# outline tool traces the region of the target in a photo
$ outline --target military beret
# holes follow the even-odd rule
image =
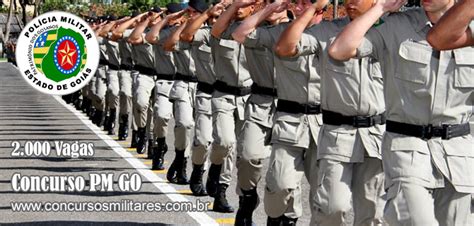
[[[177,3],[170,3],[166,5],[167,11],[170,13],[175,13],[180,11],[184,9],[185,8],[181,5]]]
[[[161,12],[161,8],[159,6],[155,6],[153,7],[148,11],[151,12],[160,13]]]

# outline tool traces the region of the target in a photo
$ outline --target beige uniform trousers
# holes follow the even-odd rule
[[[100,111],[104,111],[105,109],[105,100],[107,88],[106,81],[106,76],[107,66],[105,66],[101,65],[97,70],[96,75],[94,98],[93,104],[96,109]]]
[[[219,181],[220,184],[230,184],[232,176],[233,163],[237,146],[237,138],[236,134],[239,134],[243,126],[244,112],[244,105],[249,96],[243,96],[241,97],[223,93],[218,91],[214,91],[212,101],[212,113],[213,127],[212,138],[213,136],[212,150],[210,157],[211,163],[217,165],[222,165]]]
[[[132,104],[132,76],[131,71],[127,70],[122,70],[119,74],[119,97],[120,115],[127,115],[131,112]]]
[[[474,154],[469,154],[473,157],[464,155],[468,153],[473,153],[473,140],[471,135],[452,138],[446,141],[437,138],[426,141],[416,138],[389,132],[386,132],[383,142],[383,162],[387,183],[387,203],[384,214],[385,220],[391,225],[470,225],[474,224],[471,206],[471,188],[461,185],[469,183],[463,179],[468,178],[473,181],[474,163]],[[446,172],[451,178],[447,179]]]
[[[270,156],[271,152],[270,140],[271,138],[271,131],[273,124],[273,117],[276,107],[274,97],[270,96],[252,94],[247,103],[245,111],[245,121],[237,143],[238,147],[237,159],[236,163],[238,183],[237,181],[236,191],[238,195],[243,195],[241,190],[247,191],[256,188],[262,176],[263,166],[263,161]]]
[[[195,129],[193,145],[192,150],[192,163],[198,165],[203,165],[206,161],[207,157],[209,153],[212,141],[212,110],[211,103],[212,95],[202,92],[198,90],[196,94],[195,105]]]
[[[272,151],[268,170],[266,176],[266,186],[264,198],[264,207],[267,215],[274,218],[284,215],[291,218],[298,218],[302,216],[301,182],[304,175],[305,175],[310,185],[310,197],[314,196],[317,183],[317,138],[322,121],[321,115],[292,114],[281,112],[276,112],[275,123],[272,132]],[[314,205],[310,202],[310,206]]]
[[[185,157],[188,157],[190,152],[191,147],[192,135],[194,128],[194,124],[193,111],[195,96],[196,87],[196,83],[192,82],[176,81],[175,82],[170,92],[169,97],[173,104],[173,110],[175,121],[174,133],[175,137],[175,146],[176,150],[185,151]]]

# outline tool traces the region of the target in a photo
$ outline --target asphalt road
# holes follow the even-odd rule
[[[0,224],[41,222],[45,224],[87,224],[124,225],[145,223],[162,224],[193,225],[200,223],[205,225],[216,224],[228,225],[234,223],[234,214],[224,214],[211,211],[199,212],[180,211],[174,212],[13,212],[11,202],[119,202],[126,200],[137,202],[175,203],[189,201],[193,203],[202,202],[213,202],[210,197],[193,197],[188,186],[171,184],[166,181],[166,171],[150,171],[151,160],[145,159],[145,155],[140,155],[130,148],[130,139],[126,141],[116,141],[117,136],[109,136],[90,122],[84,114],[67,105],[59,98],[43,94],[30,87],[20,76],[16,68],[7,63],[0,63]],[[135,192],[120,191],[106,192],[14,192],[12,186],[12,176],[19,173],[23,176],[56,176],[60,175],[83,176],[86,181],[86,185],[90,183],[88,174],[101,173],[112,173],[116,188],[119,176],[124,173],[128,174],[139,173],[143,181],[141,189]],[[54,150],[46,157],[12,156],[13,151],[12,142],[17,140],[22,144],[28,141],[52,142],[55,141],[93,143],[95,148],[93,157],[74,158],[57,156]],[[308,225],[310,213],[308,205],[309,184],[303,179],[304,216],[298,220],[298,225]],[[173,125],[171,122],[167,141],[169,148],[166,158],[166,168],[170,165],[174,157],[173,136]],[[262,202],[254,214],[254,221],[259,225],[265,225],[266,219]],[[227,192],[231,204],[236,208],[238,207],[238,197],[235,193],[235,183],[236,179],[234,173],[234,180]],[[258,190],[262,198],[264,177]],[[191,165],[188,161],[188,174],[191,174]]]

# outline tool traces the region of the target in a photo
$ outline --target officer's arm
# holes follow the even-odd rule
[[[446,12],[443,16],[430,31],[427,37],[427,41],[436,49],[440,50],[453,49],[468,46],[474,45],[474,37],[472,36],[472,32],[468,26],[474,18],[474,0],[460,0],[459,2]]]
[[[304,12],[302,16],[299,17],[290,24],[281,35],[277,43],[274,48],[275,53],[280,56],[284,57],[288,57],[296,55],[297,51],[296,47],[302,36],[303,31],[310,25],[316,13],[320,12],[325,6],[328,2],[328,0],[320,0],[315,3]]]
[[[146,41],[152,44],[156,44],[160,41],[159,40],[158,38],[161,30],[168,22],[169,21],[175,18],[182,16],[186,11],[184,10],[171,14],[167,15],[151,28],[151,30],[147,33],[145,37]]]
[[[128,29],[140,18],[146,13],[144,13],[142,14],[137,16],[129,19],[120,24],[117,28],[112,31],[112,33],[111,40],[115,41],[122,38],[124,33],[126,29]]]
[[[180,35],[180,40],[184,42],[192,42],[196,33],[207,20],[212,17],[217,17],[219,13],[221,13],[224,9],[224,3],[220,2],[197,17],[193,18],[190,21],[189,19],[187,24],[184,28]]]
[[[144,31],[148,25],[151,18],[152,17],[146,17],[137,25],[131,34],[127,41],[132,44],[135,45],[142,44],[144,41],[142,35]]]
[[[163,45],[163,49],[170,52],[173,51],[175,51],[175,47],[179,40],[180,35],[181,33],[184,29],[186,25],[186,21],[185,23],[181,25],[174,31],[172,33],[166,40]]]
[[[234,40],[240,43],[244,43],[247,36],[249,34],[255,30],[257,26],[273,13],[276,12],[281,12],[286,9],[288,3],[284,3],[280,1],[271,4],[265,7],[264,9],[245,19],[242,24],[238,26],[234,32],[233,31],[232,36]]]
[[[348,24],[336,38],[329,48],[328,52],[331,57],[337,60],[343,61],[347,60],[356,56],[357,52],[357,48],[360,46],[365,35],[372,26],[372,25],[378,21],[381,16],[388,12],[398,11],[399,8],[404,5],[406,0],[379,0],[376,5],[371,8],[371,9]]]
[[[255,1],[251,0],[240,0],[236,1],[224,12],[222,14],[217,20],[215,24],[212,26],[211,35],[216,38],[220,38],[223,32],[227,29],[231,22],[235,17],[239,8],[241,8],[246,7],[255,3]]]
[[[116,23],[116,21],[112,21],[110,22],[104,26],[102,30],[100,31],[99,35],[102,37],[107,38],[109,32]]]

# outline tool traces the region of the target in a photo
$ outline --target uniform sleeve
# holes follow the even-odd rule
[[[193,40],[193,44],[197,44],[196,45],[204,43],[209,42],[210,37],[210,33],[211,29],[210,27],[205,27],[197,30],[197,31],[194,35]]]
[[[231,24],[230,24],[228,28],[222,33],[220,38],[223,39],[233,40],[232,34],[235,30],[240,24],[240,22],[235,22]]]
[[[308,28],[303,32],[300,40],[296,47],[297,52],[295,56],[308,55],[315,54],[318,50],[319,45],[318,40],[319,37],[320,39],[320,33],[324,30],[321,25],[315,25],[309,28]]]
[[[130,36],[133,31],[132,29],[128,29],[124,31],[122,35],[122,39],[126,39],[130,37]]]
[[[363,39],[360,45],[357,49],[356,58],[371,57],[372,57],[380,61],[382,56],[383,56],[383,51],[385,47],[384,41],[381,33],[384,29],[383,30],[384,25],[379,26],[381,27],[372,27],[367,33]]]
[[[177,51],[185,50],[189,50],[191,48],[191,44],[187,42],[183,42],[179,41],[180,42],[177,42],[174,48]]]
[[[174,30],[175,29],[171,28],[169,29],[162,29],[156,37],[156,40],[158,45],[162,45],[171,34]]]
[[[271,32],[277,30],[265,27],[259,27],[249,34],[247,36],[244,42],[244,46],[252,48],[256,48],[263,47],[270,49],[272,48],[275,42],[272,36]]]

